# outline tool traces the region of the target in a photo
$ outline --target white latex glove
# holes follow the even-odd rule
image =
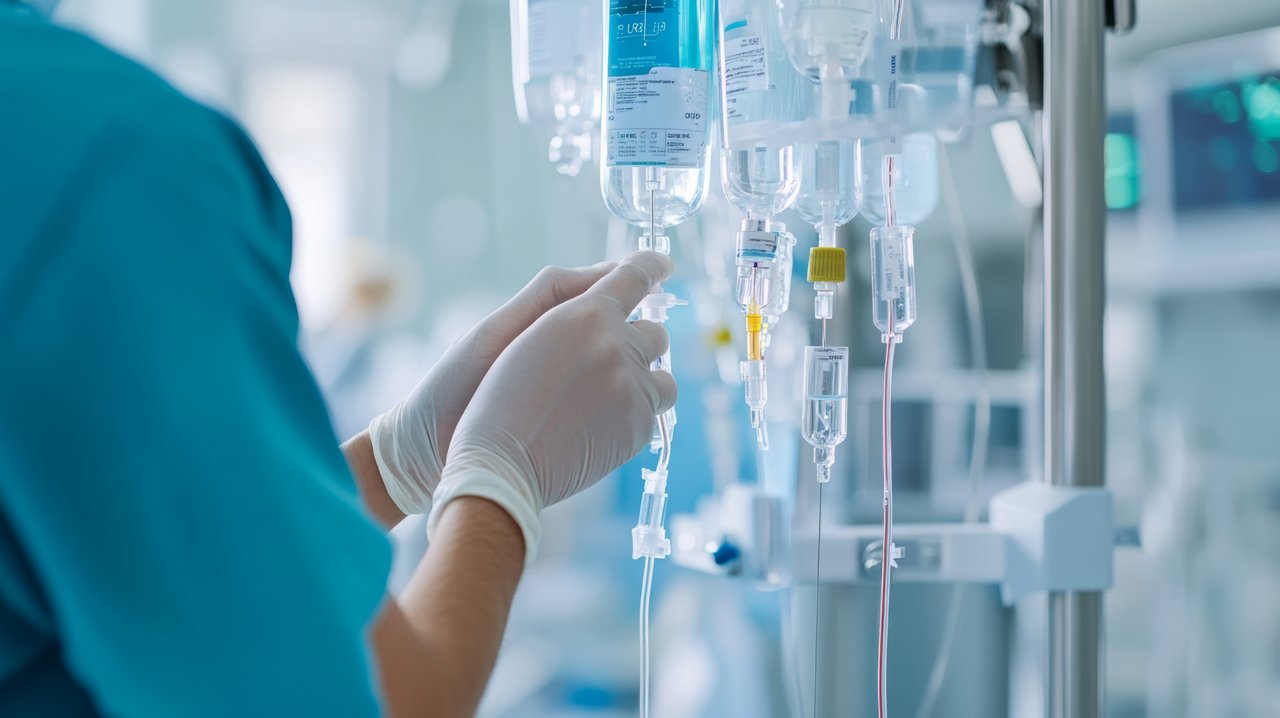
[[[514,297],[451,346],[410,394],[394,408],[374,419],[369,428],[374,457],[388,494],[400,511],[407,515],[425,513],[430,510],[433,492],[439,482],[455,427],[491,365],[513,340],[545,313],[569,299],[579,296],[613,268],[615,263],[603,263],[589,267],[572,269],[546,267]]]
[[[482,382],[457,427],[428,525],[429,536],[451,500],[463,496],[485,497],[503,507],[515,520],[524,534],[526,566],[536,553],[540,534],[539,511],[590,486],[638,453],[649,442],[655,417],[675,405],[675,381],[669,373],[649,370],[650,363],[665,352],[669,341],[664,327],[649,321],[627,322],[628,315],[658,282],[667,277],[672,267],[668,258],[650,251],[634,254],[580,296],[546,313],[504,351]]]

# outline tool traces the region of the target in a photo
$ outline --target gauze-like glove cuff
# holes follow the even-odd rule
[[[431,454],[431,429],[427,428],[420,436],[402,438],[403,426],[407,418],[402,416],[403,410],[398,406],[375,418],[370,424],[369,431],[374,458],[388,495],[400,511],[406,515],[426,514],[432,507],[432,485],[428,482],[434,473],[431,456],[419,456],[425,452]]]
[[[537,554],[541,531],[540,519],[541,499],[534,495],[531,478],[524,476],[522,471],[493,451],[475,450],[454,459],[446,466],[441,481],[434,494],[434,504],[429,517],[427,529],[429,540],[434,540],[440,516],[450,501],[467,495],[487,499],[499,505],[510,515],[520,528],[525,542],[525,570],[530,566]]]

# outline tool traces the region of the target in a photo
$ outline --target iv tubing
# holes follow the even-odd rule
[[[893,227],[896,221],[894,207],[895,154],[888,154],[885,159],[884,175],[883,179],[885,193],[886,215],[886,226]],[[897,120],[897,91],[896,87],[897,63],[897,53],[891,53],[890,86],[886,92],[886,110],[892,122]],[[889,32],[889,40],[895,43],[900,39],[905,7],[905,0],[897,0],[894,4],[894,13]],[[896,132],[887,137],[887,147],[894,148],[898,142]]]
[[[878,718],[886,718],[887,639],[891,571],[894,559],[892,510],[893,504],[892,469],[891,410],[892,373],[894,350],[897,339],[893,334],[893,310],[889,312],[884,373],[882,406],[883,466],[883,521],[879,612],[877,650],[877,698]]]
[[[886,718],[887,688],[887,639],[891,573],[894,560],[893,527],[892,445],[891,427],[892,373],[895,344],[901,339],[894,334],[894,308],[891,300],[888,310],[885,336],[886,348],[883,383],[882,414],[883,516],[880,591],[877,649],[877,718]],[[895,155],[886,157],[884,183],[887,227],[894,226],[896,219],[894,211],[894,165]],[[889,33],[890,41],[897,41],[900,37],[906,0],[895,0],[893,21]],[[895,90],[889,89],[890,112],[896,111]],[[896,136],[890,136],[890,146],[896,144]]]
[[[655,558],[651,555],[645,558],[640,600],[640,687],[639,710],[640,718],[649,718],[650,686],[651,681],[650,632],[650,604]],[[665,477],[669,465],[672,442],[671,428],[668,424],[666,412],[658,416],[658,421],[661,438],[661,447],[657,465],[657,472]],[[652,248],[657,248],[656,219],[656,192],[657,186],[656,171],[652,168],[646,168],[646,182],[649,188],[650,209],[649,216],[649,241]]]
[[[823,483],[819,482],[817,528],[817,542],[815,576],[814,643],[814,667],[813,714],[814,718],[817,716],[819,675],[820,639],[819,627],[820,623],[821,589],[820,581],[821,561],[822,533]]]
[[[650,599],[652,588],[654,565],[654,556],[647,556],[645,560],[640,599],[640,661],[641,665],[639,718],[649,718],[649,703],[651,676],[650,666],[651,662],[650,649]],[[672,441],[671,431],[664,412],[658,419],[662,443],[658,461],[657,470],[664,475],[668,468]]]
[[[658,472],[666,472],[669,465],[672,440],[671,428],[668,424],[665,412],[659,416],[658,421],[662,443],[657,466]]]
[[[639,708],[640,718],[649,718],[650,667],[649,617],[650,609],[650,599],[654,567],[654,558],[650,556],[645,558],[640,601],[640,633],[641,667]]]

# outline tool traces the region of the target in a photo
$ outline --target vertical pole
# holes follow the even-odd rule
[[[1045,272],[1044,441],[1045,480],[1056,486],[1101,486],[1104,481],[1105,449],[1105,395],[1102,346],[1105,291],[1104,262],[1105,205],[1103,192],[1104,86],[1104,2],[1100,0],[1043,0],[1045,51],[1045,195],[1044,268]],[[1048,596],[1047,717],[1052,718],[1095,718],[1103,714],[1102,655],[1102,593],[1058,591]]]

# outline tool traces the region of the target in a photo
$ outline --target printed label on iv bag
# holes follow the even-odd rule
[[[607,121],[608,125],[606,165],[611,166],[654,166],[692,168],[702,166],[707,142],[706,130],[707,98],[709,74],[706,70],[672,67],[655,67],[644,75],[610,77],[608,81]]]
[[[741,231],[738,235],[737,259],[762,264],[769,264],[776,260],[779,242],[778,234],[770,231]]]
[[[738,118],[741,114],[736,106],[736,95],[746,92],[762,91],[768,89],[768,76],[763,37],[755,36],[748,36],[725,41],[724,58],[724,74],[726,105],[728,116],[732,119]]]
[[[529,78],[539,78],[559,74],[574,74],[585,59],[581,48],[583,43],[599,32],[600,15],[589,12],[588,7],[578,0],[531,0],[528,5],[527,30],[528,68]]]

